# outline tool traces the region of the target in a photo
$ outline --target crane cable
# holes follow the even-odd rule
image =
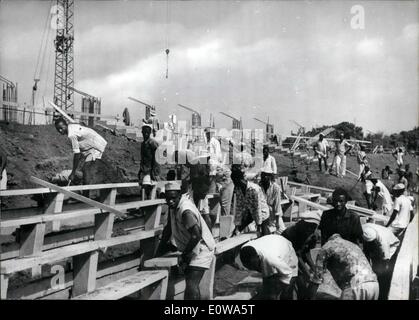
[[[39,79],[37,76],[41,74],[44,66],[47,47],[49,37],[50,33],[49,20],[50,15],[51,7],[53,0],[50,0],[50,4],[48,7],[48,13],[46,16],[46,18],[40,46],[38,53],[36,65],[33,78],[35,82],[34,86],[35,90],[37,89],[35,86],[36,82],[35,79]],[[36,105],[38,101],[38,97],[36,94],[34,104]]]
[[[166,51],[165,49],[166,57],[166,79],[168,78],[169,60],[169,51],[170,53],[169,46],[169,16],[170,18],[169,9],[169,0],[166,0]]]

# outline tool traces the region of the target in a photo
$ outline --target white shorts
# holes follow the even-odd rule
[[[0,190],[6,190],[7,188],[7,173],[5,168],[2,173],[1,179],[0,182]]]
[[[201,241],[198,245],[198,252],[197,254],[193,252],[192,254],[192,258],[190,262],[189,266],[200,267],[200,268],[209,269],[212,261],[214,257],[214,250],[210,251],[206,244]]]

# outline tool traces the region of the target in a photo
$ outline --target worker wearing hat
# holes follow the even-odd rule
[[[414,216],[413,206],[410,198],[404,194],[405,192],[405,184],[400,183],[393,186],[393,194],[395,198],[393,212],[387,224],[387,225],[396,236],[401,240],[403,239],[404,233],[407,227]]]
[[[199,285],[204,273],[210,266],[214,258],[215,241],[207,225],[195,204],[196,200],[191,193],[181,194],[181,187],[179,183],[172,181],[165,185],[165,195],[169,210],[169,217],[168,222],[163,232],[163,235],[157,251],[157,256],[163,254],[169,240],[182,254],[180,258],[180,268],[184,271],[186,284],[185,293],[185,299],[200,300],[200,292]]]
[[[399,247],[400,242],[390,229],[380,225],[372,223],[366,223],[362,225],[364,243],[363,250],[367,258],[371,260],[372,270],[376,273],[380,288],[380,292],[379,299],[385,299],[387,295],[389,288],[396,255],[397,248]]]
[[[142,130],[143,140],[141,147],[141,161],[140,168],[138,173],[138,177],[140,185],[145,191],[145,195],[146,199],[150,199],[151,195],[151,191],[153,187],[155,181],[160,180],[160,165],[156,159],[156,152],[159,146],[158,142],[153,138],[151,137],[152,129],[152,121],[143,120]]]
[[[260,185],[265,196],[267,204],[269,208],[270,217],[269,228],[272,233],[277,231],[280,235],[285,229],[285,225],[282,218],[283,214],[281,203],[281,195],[282,193],[281,188],[274,180],[274,173],[271,167],[267,166],[262,168],[261,172],[261,176]]]
[[[406,170],[404,168],[400,168],[398,171],[399,179],[398,178],[398,183],[402,183],[405,187],[405,190],[408,190],[409,183],[407,178],[406,177]]]

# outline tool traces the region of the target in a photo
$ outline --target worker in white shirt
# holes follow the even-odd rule
[[[377,277],[380,286],[379,299],[386,299],[390,285],[392,275],[396,256],[396,252],[401,241],[394,235],[390,229],[380,225],[372,223],[366,223],[362,225],[363,233],[363,250],[366,256],[371,262],[372,268]]]
[[[63,135],[67,135],[71,143],[74,156],[73,159],[73,165],[71,174],[69,176],[69,181],[74,181],[76,178],[76,172],[80,165],[83,175],[83,185],[106,183],[116,182],[111,180],[110,182],[112,170],[107,163],[104,162],[102,158],[107,144],[106,140],[95,131],[93,129],[74,123],[67,124],[65,120],[61,117],[55,121],[55,126],[58,132]],[[101,192],[100,200],[103,200],[106,195],[105,192]]]
[[[345,139],[344,140],[344,135],[342,132],[339,136],[339,141],[337,141],[336,146],[336,151],[335,160],[337,175],[339,177],[344,177],[346,174],[346,155],[349,153],[353,146]]]
[[[272,173],[274,177],[277,173],[277,167],[275,158],[271,155],[269,153],[269,147],[268,145],[264,145],[263,148],[263,165],[261,171],[263,170],[267,171],[272,172]]]
[[[367,166],[362,175],[361,179],[364,181],[366,190],[364,194],[367,202],[368,208],[375,210],[376,208],[375,202],[379,196],[382,200],[382,211],[383,215],[389,216],[393,209],[393,201],[390,193],[386,186],[379,180],[375,177],[374,177],[372,173],[369,169]]]
[[[386,226],[392,230],[393,234],[398,237],[400,241],[402,241],[406,229],[410,222],[414,216],[412,201],[409,197],[404,194],[405,190],[405,184],[399,183],[393,187],[393,194],[395,198],[393,212]]]
[[[207,145],[206,146],[207,153],[209,157],[210,174],[210,187],[208,193],[215,195],[220,191],[217,189],[216,178],[217,166],[222,163],[222,155],[220,142],[214,137],[215,129],[208,127],[204,129],[206,140]],[[209,225],[210,230],[211,230],[216,221],[218,212],[220,207],[220,198],[216,196],[214,198],[204,200],[208,202],[209,213],[209,217],[211,221],[211,225]]]
[[[313,149],[318,158],[319,170],[321,173],[322,169],[322,160],[323,160],[325,168],[325,172],[327,172],[328,168],[327,162],[329,145],[327,141],[327,140],[324,139],[324,135],[320,133],[319,138],[315,145],[314,145]]]
[[[358,150],[357,155],[357,161],[359,165],[359,173],[358,177],[361,177],[361,175],[364,171],[366,165],[368,165],[368,161],[366,157],[365,147],[364,145],[360,145],[360,150]]]
[[[241,261],[246,268],[257,271],[262,273],[263,283],[264,298],[270,300],[280,300],[292,299],[292,293],[295,282],[298,275],[298,259],[291,242],[280,235],[267,235],[249,242],[242,246],[240,250],[240,257]]]

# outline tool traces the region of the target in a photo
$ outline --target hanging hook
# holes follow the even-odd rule
[[[168,67],[169,59],[169,54],[170,50],[168,49],[165,50],[166,54],[166,64],[167,62],[166,67],[166,80],[168,77],[168,69],[169,65]]]

